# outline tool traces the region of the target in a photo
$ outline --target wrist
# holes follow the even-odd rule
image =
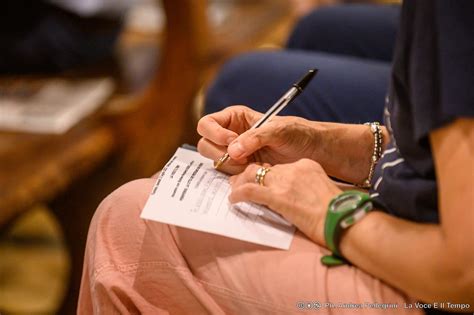
[[[373,144],[372,155],[370,156],[370,160],[369,169],[366,177],[363,181],[356,184],[358,187],[367,188],[371,188],[371,183],[375,170],[375,168],[382,155],[383,145],[383,135],[382,130],[378,122],[373,122],[369,123],[365,123],[364,125],[369,127],[374,139]]]
[[[325,196],[324,200],[321,200],[321,209],[315,213],[320,213],[322,214],[318,220],[316,226],[309,229],[314,232],[314,233],[312,238],[314,242],[322,246],[327,248],[327,245],[324,232],[325,224],[327,217],[328,208],[332,200],[342,193],[344,191],[337,189],[339,190]]]
[[[373,151],[373,145],[374,137],[369,128],[363,125],[349,124],[329,123],[313,122],[313,128],[315,131],[314,142],[313,159],[319,162],[330,176],[352,183],[359,183],[366,179],[368,171],[370,167],[370,160],[369,158]]]
[[[355,255],[353,254],[359,255],[361,249],[359,245],[360,239],[370,230],[373,234],[378,228],[377,223],[380,218],[379,217],[384,215],[384,213],[379,211],[370,211],[366,216],[359,224],[355,225],[350,229],[345,230],[341,235],[341,238],[339,244],[339,249],[342,255],[348,259],[349,261],[354,262]]]
[[[332,255],[327,255],[322,257],[321,262],[327,266],[337,266],[345,263],[346,261],[341,251],[340,246],[341,239],[344,233],[355,225],[360,221],[373,209],[373,205],[369,195],[359,191],[351,190],[353,191],[345,191],[332,199],[328,207],[324,228],[324,238],[328,248],[332,253]]]

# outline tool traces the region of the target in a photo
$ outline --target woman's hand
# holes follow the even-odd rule
[[[232,189],[229,199],[231,203],[247,201],[265,205],[285,218],[317,244],[325,246],[324,235],[324,224],[328,205],[331,199],[342,192],[330,179],[318,163],[308,159],[302,159],[296,162],[288,164],[282,164],[271,167],[269,172],[265,175],[263,187],[255,182],[256,173],[260,165],[256,164],[250,164],[243,173],[231,177],[230,181]]]
[[[198,132],[202,137],[198,144],[198,150],[203,156],[216,160],[228,151],[231,158],[222,168],[226,173],[235,174],[242,172],[250,162],[264,162],[274,164],[294,162],[302,158],[312,158],[316,147],[317,131],[308,120],[295,117],[275,117],[270,121],[259,128],[250,130],[251,126],[264,115],[244,106],[231,106],[219,112],[205,116],[198,122]]]

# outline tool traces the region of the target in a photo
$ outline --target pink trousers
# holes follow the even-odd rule
[[[140,214],[156,179],[140,179],[127,184],[115,191],[101,203],[91,223],[88,238],[77,314],[281,314],[304,313],[331,314],[420,314],[420,310],[404,308],[404,303],[414,302],[395,289],[353,266],[327,268],[321,265],[320,258],[327,250],[315,244],[298,232],[287,252],[228,238],[140,219]]]

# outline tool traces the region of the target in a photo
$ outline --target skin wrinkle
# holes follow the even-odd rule
[[[327,205],[330,199],[340,190],[332,184],[322,170],[321,166],[330,174],[350,182],[358,183],[364,181],[367,175],[373,150],[374,138],[369,126],[302,121],[291,117],[282,117],[275,119],[272,132],[274,143],[258,152],[260,158],[274,159],[278,160],[286,149],[286,160],[281,160],[273,167],[263,188],[254,183],[254,173],[240,174],[232,185],[231,198],[233,202],[243,201],[268,202],[273,210],[283,215],[316,243],[324,245],[321,226],[315,228],[315,222],[324,222],[325,213],[319,205]],[[449,258],[433,259],[443,251],[451,257],[469,257],[454,249],[452,244],[439,239],[439,234],[435,231],[440,227],[403,220],[377,211],[369,213],[366,218],[345,233],[340,246],[343,254],[360,268],[413,296],[422,300],[433,301],[442,297],[460,300],[462,292],[437,285],[435,279],[444,283],[452,276],[456,284],[469,289],[470,274],[458,271],[466,268],[444,266],[449,262]],[[311,152],[315,153],[311,161],[303,159],[293,163],[288,163],[289,159],[297,158],[295,147],[300,147],[302,140],[297,138],[307,136],[304,125],[314,128],[314,136],[311,141],[315,147]],[[442,224],[458,223],[451,213],[460,210],[443,211],[443,200],[441,200]],[[386,129],[382,128],[384,149],[387,144],[388,137]],[[269,132],[272,128],[269,123],[266,130],[251,131],[255,134]],[[395,257],[410,257],[411,264]],[[454,150],[449,150],[446,158],[454,158],[453,154]],[[458,135],[450,144],[455,145],[457,138],[467,138]],[[380,250],[380,246],[391,249],[388,251]],[[426,284],[434,281],[428,291]],[[462,173],[458,173],[458,178],[467,177]],[[301,151],[296,151],[300,157],[305,155]],[[440,268],[440,269],[435,277],[432,272]],[[467,276],[468,281],[460,279],[463,275]],[[452,198],[446,207],[452,207]],[[441,183],[438,189],[446,190]],[[263,142],[264,136],[260,134],[259,139]],[[286,128],[282,128],[278,123],[285,124]],[[435,161],[439,152],[434,152]],[[468,163],[467,154],[462,154]],[[344,244],[350,239],[350,246]],[[446,170],[446,162],[441,164]],[[412,279],[424,279],[417,282]],[[434,268],[430,273],[428,268]],[[320,165],[313,161],[319,161]]]
[[[370,157],[372,153],[373,149],[372,148],[368,149],[366,143],[369,141],[361,141],[367,139],[372,140],[373,137],[367,129],[368,137],[361,137],[356,146],[350,149],[358,148],[357,152],[358,151],[363,153],[358,156],[367,156],[367,159],[353,159],[348,158],[341,160],[345,168],[353,170],[357,170],[363,177],[367,175],[370,164]],[[342,139],[346,139],[346,135],[342,135],[344,136],[337,138],[342,142]],[[362,162],[365,160],[368,162],[366,163]],[[337,146],[343,145],[342,143]],[[344,132],[347,133],[347,131]]]
[[[320,152],[320,156],[314,159],[322,162],[322,164],[329,175],[343,180],[348,182],[359,183],[366,179],[371,161],[373,149],[373,135],[368,126],[354,125],[354,128],[347,128],[347,125],[327,123],[313,123],[315,130],[321,125],[324,129],[319,133],[322,140],[322,145],[315,149]],[[383,145],[386,146],[385,128],[381,128],[384,135]]]

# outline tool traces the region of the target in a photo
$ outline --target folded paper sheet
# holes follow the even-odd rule
[[[230,192],[229,176],[218,171],[214,170],[212,161],[193,151],[179,148],[163,169],[141,214],[142,218],[210,233],[217,234],[250,242],[282,249],[288,249],[293,238],[295,228],[280,216],[265,207],[250,203],[240,203],[232,206],[227,199]]]

